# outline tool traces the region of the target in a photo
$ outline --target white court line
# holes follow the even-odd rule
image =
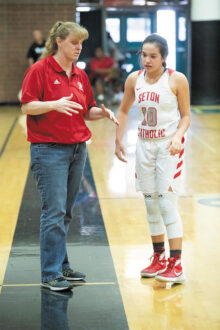
[[[199,137],[191,131],[192,136],[196,139],[202,144],[208,148],[211,152],[216,153],[216,150],[212,147],[206,142],[201,138]]]

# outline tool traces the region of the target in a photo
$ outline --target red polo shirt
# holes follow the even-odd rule
[[[23,82],[21,103],[28,103],[34,101],[48,101],[57,100],[65,96],[69,96],[73,94],[72,100],[82,105],[84,109],[79,111],[79,114],[72,113],[71,117],[55,110],[39,115],[27,115],[27,121],[28,141],[35,143],[42,143],[51,142],[71,144],[87,141],[91,137],[91,133],[86,125],[83,117],[83,113],[86,113],[91,107],[96,106],[89,80],[85,72],[75,65],[73,65],[71,76],[69,79],[64,71],[51,55],[37,62],[30,67],[25,74],[25,77]]]
[[[92,58],[90,62],[91,75],[93,79],[96,75],[103,77],[101,78],[105,78],[106,75],[107,77],[107,73],[96,73],[95,70],[100,69],[107,69],[113,67],[114,63],[114,61],[111,57],[105,56],[99,59],[97,58]]]

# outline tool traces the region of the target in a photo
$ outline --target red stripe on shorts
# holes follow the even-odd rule
[[[179,154],[179,158],[181,158],[184,152],[184,150],[183,148]]]
[[[175,179],[181,175],[182,170],[181,170],[174,175],[174,179]]]
[[[176,169],[177,169],[181,167],[183,163],[183,160],[181,160],[177,165]]]

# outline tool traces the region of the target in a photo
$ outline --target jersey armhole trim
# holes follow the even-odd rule
[[[142,69],[138,71],[138,76],[145,70],[143,69]]]
[[[167,70],[170,77],[171,75],[174,71],[173,69],[167,68]]]

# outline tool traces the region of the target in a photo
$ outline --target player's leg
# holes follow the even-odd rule
[[[153,254],[150,265],[141,271],[141,277],[153,277],[166,269],[165,253],[164,248],[164,235],[165,229],[158,205],[158,197],[154,190],[156,189],[155,182],[155,163],[156,159],[155,155],[157,151],[153,143],[140,140],[137,144],[136,157],[136,189],[142,191],[144,196],[145,203],[147,211],[147,218],[151,235],[154,253]]]
[[[165,271],[166,269],[165,249],[164,246],[164,235],[165,229],[162,218],[160,213],[157,194],[151,194],[147,193],[149,194],[144,194],[144,198],[147,211],[147,218],[149,225],[153,247],[153,254],[151,258],[151,264],[145,268],[141,272],[141,277],[153,277]]]
[[[175,156],[170,156],[167,150],[162,145],[160,151],[158,155],[157,166],[157,184],[159,193],[158,196],[159,207],[166,229],[170,247],[170,258],[168,259],[168,263],[167,270],[162,274],[156,277],[157,280],[166,281],[178,282],[182,283],[185,279],[182,268],[181,263],[182,241],[183,230],[182,227],[182,221],[178,209],[178,197],[177,193],[180,186],[181,172],[183,161],[182,157],[183,153]],[[180,175],[176,175],[177,172]]]

